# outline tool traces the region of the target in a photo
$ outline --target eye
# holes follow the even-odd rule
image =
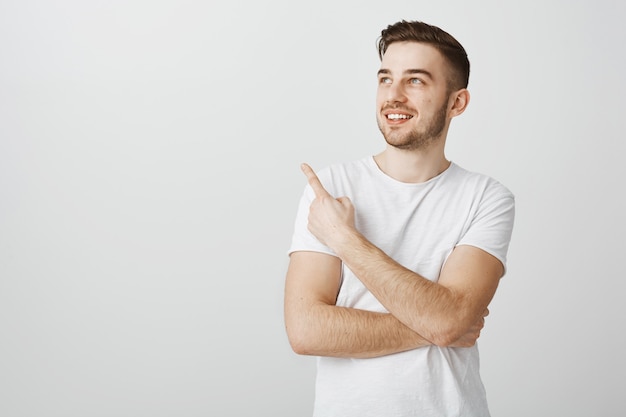
[[[379,79],[379,83],[382,84],[391,84],[391,79],[388,77],[380,77]]]
[[[413,85],[419,85],[423,84],[423,81],[421,79],[417,78],[411,78],[410,80],[409,78],[409,83]]]

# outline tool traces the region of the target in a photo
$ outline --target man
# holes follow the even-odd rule
[[[375,156],[322,169],[318,177],[306,163],[301,167],[308,180],[296,220],[285,287],[285,320],[288,337],[295,353],[318,356],[314,417],[459,416],[489,416],[486,396],[479,372],[479,358],[476,343],[500,278],[504,275],[506,258],[514,217],[514,197],[503,185],[485,175],[469,172],[446,159],[444,149],[451,119],[463,113],[469,102],[469,63],[465,50],[451,35],[436,27],[420,22],[401,21],[383,30],[378,44],[381,61],[376,106],[378,125],[386,141],[385,149]]]

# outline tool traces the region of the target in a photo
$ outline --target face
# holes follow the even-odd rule
[[[438,140],[443,140],[443,136],[449,122],[448,113],[448,91],[446,79],[446,64],[442,55],[431,45],[413,42],[399,42],[390,44],[382,59],[381,68],[378,73],[377,108],[377,120],[379,128],[388,144],[400,149],[421,149]]]

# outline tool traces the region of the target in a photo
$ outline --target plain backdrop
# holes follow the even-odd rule
[[[509,270],[496,295],[480,341],[482,371],[493,417],[618,416],[626,409],[624,269],[624,145],[626,9],[621,1],[343,1],[196,1],[188,0],[70,1],[0,0],[0,415],[4,417],[231,416],[310,416],[313,401],[314,359],[293,354],[285,337],[282,308],[283,282],[296,207],[305,182],[298,165],[306,160],[315,168],[380,152],[384,143],[375,125],[376,40],[382,28],[401,19],[422,20],[448,30],[466,47],[472,64],[470,108],[451,124],[447,156],[465,168],[493,176],[516,193],[517,218],[509,254]]]

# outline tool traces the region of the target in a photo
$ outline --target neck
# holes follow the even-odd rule
[[[386,149],[379,154],[373,157],[378,166],[384,173],[400,182],[411,183],[423,183],[440,174],[450,166],[450,162],[446,158],[442,147],[434,146],[427,149],[413,150],[406,150],[398,149],[388,145]]]

